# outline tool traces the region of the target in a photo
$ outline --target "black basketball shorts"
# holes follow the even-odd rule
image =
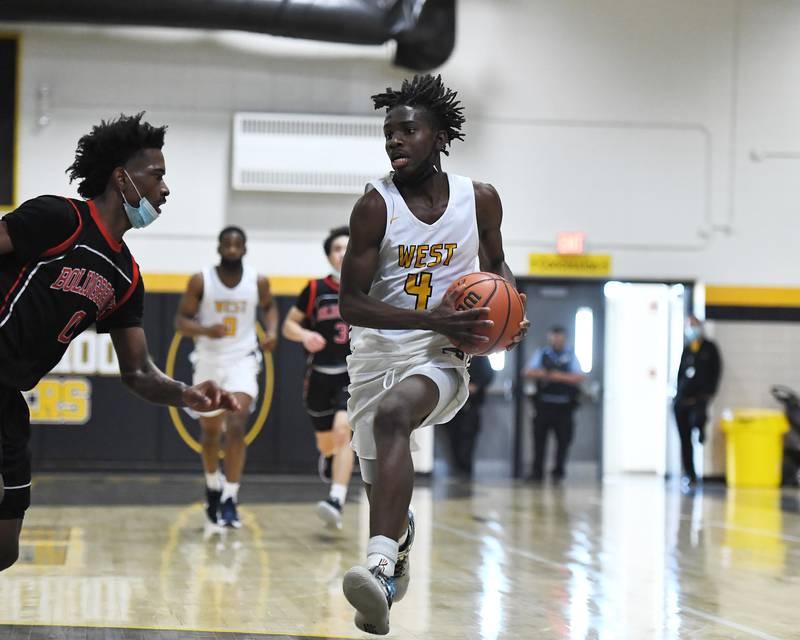
[[[29,447],[30,433],[30,416],[28,407],[21,391],[0,385],[0,467],[4,489],[4,493],[0,507],[0,520],[21,519],[30,504],[31,466],[31,455]]]
[[[347,372],[336,374],[325,374],[310,368],[306,376],[304,391],[305,408],[312,421],[315,431],[320,432],[326,432],[331,430],[333,426],[334,415],[339,411],[347,411],[349,377]]]

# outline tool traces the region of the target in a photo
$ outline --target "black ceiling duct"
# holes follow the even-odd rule
[[[94,0],[0,0],[0,21],[61,22],[132,26],[160,26],[205,29],[238,30],[314,40],[371,45],[381,44],[391,39],[397,40],[396,64],[415,70],[428,70],[443,64],[451,54],[455,44],[455,0],[131,0],[127,2]]]

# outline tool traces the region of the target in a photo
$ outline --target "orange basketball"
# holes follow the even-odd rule
[[[525,315],[525,309],[521,298],[514,286],[500,276],[486,272],[476,272],[467,275],[452,283],[447,292],[466,284],[466,287],[456,303],[456,309],[463,310],[482,307],[490,308],[488,319],[494,323],[491,328],[475,332],[489,338],[489,342],[476,345],[453,343],[461,350],[472,355],[487,355],[504,350],[511,344],[513,339],[519,332],[519,326]]]

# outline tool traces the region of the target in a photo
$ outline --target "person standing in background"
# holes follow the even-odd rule
[[[694,467],[692,435],[694,428],[698,430],[700,444],[705,442],[705,428],[708,418],[708,405],[717,391],[722,371],[722,363],[717,345],[705,337],[704,323],[692,314],[687,321],[686,336],[687,342],[682,354],[677,379],[677,390],[674,403],[675,417],[681,443],[682,464],[686,483],[693,486],[698,481]]]
[[[473,460],[475,444],[480,431],[481,421],[480,413],[486,394],[486,390],[493,380],[494,372],[487,357],[477,356],[471,358],[469,369],[470,382],[468,387],[469,395],[467,402],[451,421],[447,424],[446,429],[452,448],[454,465],[457,473],[469,478],[473,472]]]
[[[556,439],[556,460],[551,475],[554,482],[559,483],[565,475],[565,465],[569,447],[572,441],[574,429],[574,411],[578,404],[579,388],[585,377],[582,372],[574,352],[566,348],[566,330],[560,326],[553,326],[548,333],[548,345],[535,351],[525,372],[525,377],[536,381],[537,390],[534,396],[535,415],[533,421],[534,460],[531,481],[540,482],[544,479],[544,466],[546,458],[548,433],[552,430]]]

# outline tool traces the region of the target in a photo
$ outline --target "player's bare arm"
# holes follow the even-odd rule
[[[175,320],[176,329],[186,336],[192,337],[203,336],[211,338],[223,338],[227,332],[225,325],[221,324],[206,326],[196,320],[203,294],[203,278],[202,273],[197,273],[190,278],[187,288],[180,300]]]
[[[282,328],[282,335],[287,339],[291,341],[302,343],[303,347],[310,353],[316,353],[322,350],[326,346],[327,342],[323,336],[317,332],[304,328],[303,324],[306,320],[306,314],[294,305],[289,311],[284,321]]]
[[[503,215],[502,204],[498,193],[492,185],[478,182],[474,182],[476,205],[476,212],[479,236],[479,257],[480,267],[482,271],[494,273],[501,276],[516,286],[516,281],[506,262],[503,247],[501,228]],[[530,326],[529,321],[526,316],[520,324],[520,332],[515,338],[514,344],[521,342]],[[525,294],[520,293],[524,304],[526,299]]]
[[[0,221],[0,255],[2,255],[10,253],[14,250],[12,242],[7,229],[7,223],[3,221]]]
[[[271,293],[270,286],[268,278],[259,275],[257,284],[259,295],[259,306],[260,312],[263,316],[263,322],[265,326],[265,336],[261,343],[261,349],[272,352],[277,345],[279,317],[277,306]]]
[[[479,237],[479,258],[481,270],[499,275],[516,286],[516,282],[513,274],[505,261],[502,239],[501,228],[503,213],[500,197],[492,185],[478,182],[474,182],[476,209]]]
[[[199,411],[209,411],[221,408],[232,410],[238,410],[238,403],[232,394],[222,390],[215,382],[207,381],[191,387],[166,375],[157,368],[150,357],[144,330],[140,327],[111,330],[111,337],[119,362],[122,382],[136,394],[153,403],[175,406],[187,406]]]
[[[491,325],[491,321],[483,319],[487,313],[485,309],[473,309],[466,311],[457,311],[454,306],[460,292],[456,290],[443,298],[442,303],[434,309],[421,311],[398,308],[369,296],[369,291],[379,263],[379,252],[386,225],[386,206],[380,194],[371,190],[358,200],[351,215],[350,226],[350,240],[342,267],[340,297],[340,310],[343,320],[355,326],[383,329],[419,329],[435,331],[458,341],[486,342],[487,338],[475,335],[475,330]]]

